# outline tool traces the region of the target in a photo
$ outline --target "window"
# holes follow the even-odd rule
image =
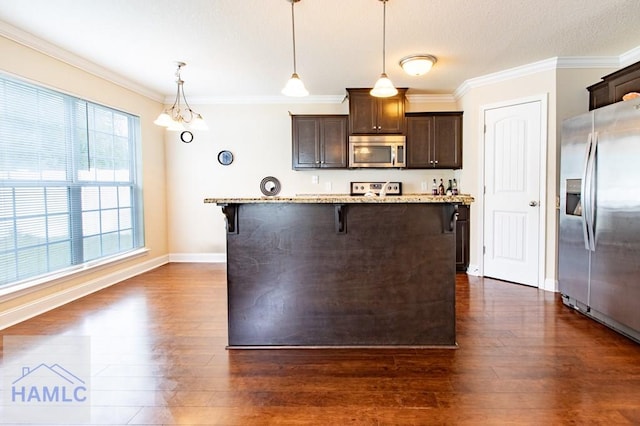
[[[137,249],[144,246],[140,179],[139,174],[139,117],[54,91],[0,75],[0,288],[37,277]]]

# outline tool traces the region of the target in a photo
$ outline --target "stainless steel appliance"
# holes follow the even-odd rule
[[[559,259],[558,269],[559,289],[565,304],[640,342],[640,98],[610,105],[567,120],[563,124],[561,145]]]
[[[377,196],[384,195],[390,196],[393,195],[402,195],[402,186],[401,182],[350,182],[350,195],[356,196],[361,195]]]
[[[403,135],[358,135],[354,136],[349,136],[349,167],[356,168],[404,168],[406,161],[406,137]]]

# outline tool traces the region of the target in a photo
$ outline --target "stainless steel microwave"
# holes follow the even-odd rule
[[[354,168],[404,168],[406,164],[406,137],[403,135],[357,135],[353,136],[349,136],[349,167]]]

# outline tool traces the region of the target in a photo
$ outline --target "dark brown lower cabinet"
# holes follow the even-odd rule
[[[458,208],[458,219],[456,225],[456,271],[467,271],[469,264],[469,258],[470,252],[469,248],[470,232],[470,206],[466,205],[460,205]]]
[[[317,203],[248,203],[225,206],[228,223],[233,223],[227,234],[228,336],[230,348],[282,346],[455,346],[455,231],[451,227],[456,206],[446,203],[364,203],[340,204]]]

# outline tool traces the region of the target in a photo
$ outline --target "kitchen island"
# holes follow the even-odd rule
[[[332,196],[313,196],[241,198],[206,198],[205,202],[220,205],[226,218],[227,237],[228,335],[230,348],[408,346],[415,347],[436,346],[455,347],[455,218],[458,204],[471,204],[473,197],[416,195],[376,197]]]

